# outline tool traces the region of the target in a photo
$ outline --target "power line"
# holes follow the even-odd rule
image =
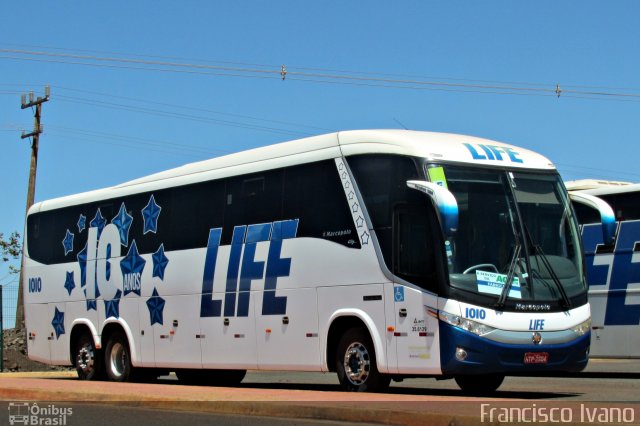
[[[333,72],[347,75],[352,74],[376,76],[399,77],[417,79],[427,79],[449,81],[460,81],[506,85],[531,86],[536,86],[544,88],[556,85],[556,83],[547,82],[543,83],[537,82],[505,81],[482,79],[476,79],[436,76],[428,76],[411,74],[349,70],[341,69],[313,67],[291,64],[287,67],[300,70],[313,71],[320,71],[324,73]],[[89,49],[75,49],[60,47],[41,45],[6,43],[0,43],[0,45],[34,49],[45,49],[62,51],[76,53],[80,52],[107,55],[117,55],[138,58],[150,58],[161,59],[166,61],[171,60],[191,61],[198,62],[224,64],[229,65],[258,67],[266,69],[276,70],[279,67],[272,64],[261,64],[249,62],[213,60],[200,58],[192,58],[172,56],[108,51]],[[636,91],[640,91],[640,88],[634,87],[625,87],[589,85],[564,85],[562,87],[573,88],[613,90]]]
[[[194,74],[198,74],[252,78],[278,78],[316,83],[339,82],[343,84],[356,83],[360,84],[365,83],[378,87],[384,87],[403,88],[408,86],[412,89],[425,87],[431,89],[441,89],[445,88],[494,94],[511,94],[524,93],[528,95],[540,93],[550,96],[560,96],[566,94],[587,96],[636,99],[640,101],[640,93],[609,92],[602,90],[579,90],[566,86],[561,89],[560,85],[544,87],[533,84],[519,86],[501,83],[497,84],[481,83],[465,83],[459,82],[392,78],[342,74],[332,74],[324,72],[293,71],[291,67],[282,68],[227,66],[138,59],[47,52],[16,49],[0,49],[0,52],[22,56],[0,56],[0,58],[22,60],[31,60],[79,65],[167,72],[184,72]]]

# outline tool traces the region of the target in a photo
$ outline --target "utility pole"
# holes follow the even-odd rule
[[[21,98],[21,109],[31,108],[35,107],[34,118],[34,127],[32,132],[28,133],[22,133],[21,139],[32,138],[30,168],[26,207],[25,220],[29,209],[34,203],[38,156],[39,142],[39,136],[42,132],[41,115],[42,104],[50,100],[50,87],[46,85],[44,98],[38,97],[34,101],[34,92],[29,92],[29,102],[26,102],[26,96],[24,93]],[[24,255],[22,256],[18,292],[18,298],[16,312],[16,328],[23,328],[24,320],[23,280],[24,259]]]

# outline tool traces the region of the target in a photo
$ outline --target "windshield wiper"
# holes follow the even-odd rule
[[[552,281],[554,283],[558,290],[562,299],[562,306],[564,309],[568,309],[572,307],[571,302],[566,292],[562,283],[556,274],[548,259],[541,246],[535,243],[531,236],[530,232],[525,223],[524,225],[525,231],[530,244],[534,251],[534,253],[537,253],[543,264],[548,271]],[[546,280],[541,277],[544,283]]]
[[[520,258],[521,244],[517,243],[515,247],[514,254],[510,262],[506,281],[504,285],[499,298],[495,305],[494,305],[496,309],[501,309],[504,307],[506,300],[511,288],[515,273],[516,267]]]

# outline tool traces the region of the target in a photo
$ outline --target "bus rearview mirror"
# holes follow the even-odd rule
[[[458,224],[458,205],[454,195],[446,189],[432,182],[424,181],[411,180],[407,182],[407,186],[422,192],[429,196],[434,204],[437,208],[440,221],[445,236],[453,236],[457,230]]]
[[[577,203],[585,205],[598,211],[600,215],[603,237],[603,241],[605,245],[613,244],[615,240],[616,222],[614,213],[611,207],[603,200],[595,196],[582,193],[573,192],[569,194],[571,201]]]

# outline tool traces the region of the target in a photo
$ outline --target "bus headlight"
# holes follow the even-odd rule
[[[440,310],[439,315],[440,320],[459,328],[477,335],[482,336],[488,334],[496,329],[481,323],[464,318],[459,317],[461,316],[451,314]]]
[[[591,327],[591,318],[589,318],[589,319],[576,326],[571,329],[576,335],[580,336],[584,335],[590,331]]]

